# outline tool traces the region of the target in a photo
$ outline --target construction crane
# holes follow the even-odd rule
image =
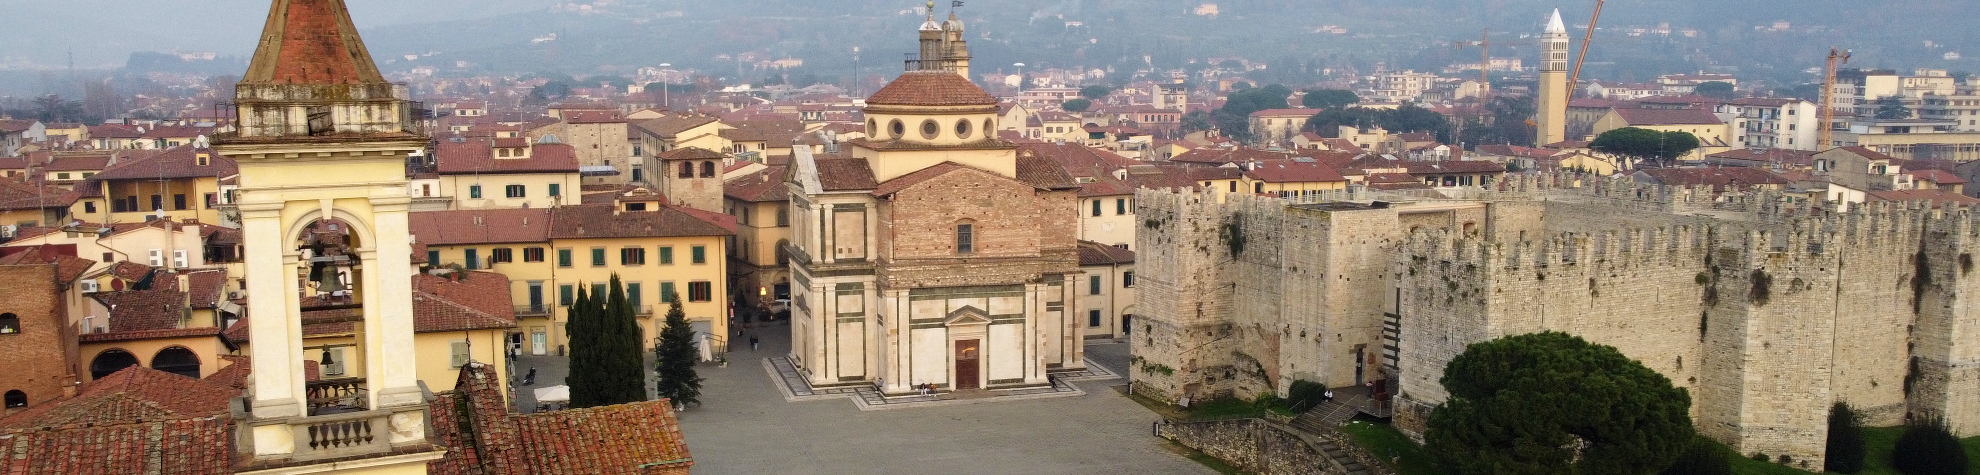
[[[1600,15],[1606,0],[1597,0],[1593,15],[1587,27],[1577,60],[1574,67],[1568,85],[1572,88],[1578,88],[1578,80],[1582,70],[1582,66],[1585,61],[1589,45],[1592,40],[1593,33],[1599,20]]]
[[[1481,50],[1480,77],[1479,83],[1480,87],[1479,95],[1482,104],[1489,96],[1490,86],[1488,73],[1490,64],[1489,49],[1490,45],[1489,36],[1489,29],[1485,29],[1479,41],[1463,41],[1454,43],[1453,48],[1461,48],[1471,46],[1478,46]]]
[[[1836,86],[1838,69],[1841,64],[1847,63],[1851,56],[1851,51],[1832,47],[1827,58],[1825,73],[1820,96],[1821,103],[1819,107],[1821,121],[1817,149],[1819,151],[1832,146],[1834,126],[1834,90]]]

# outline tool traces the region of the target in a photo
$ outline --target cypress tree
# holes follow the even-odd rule
[[[602,309],[602,316],[596,321],[603,330],[597,336],[600,341],[598,352],[594,356],[602,370],[597,374],[601,380],[602,398],[599,405],[619,404],[645,400],[642,357],[639,340],[640,330],[636,320],[635,311],[630,304],[620,279],[615,273],[610,280],[608,296]]]
[[[661,335],[656,339],[655,356],[658,379],[656,383],[656,391],[660,397],[669,398],[679,406],[699,405],[698,398],[702,378],[698,377],[695,367],[697,355],[693,330],[686,318],[678,296],[669,299],[670,306]]]
[[[1907,423],[1904,431],[1895,444],[1891,458],[1893,468],[1908,475],[1965,475],[1969,473],[1966,454],[1957,437],[1952,434],[1941,419],[1920,417]]]
[[[589,311],[592,307],[590,296],[583,283],[579,283],[575,301],[567,309],[566,333],[569,340],[569,346],[567,355],[568,371],[566,383],[569,387],[571,407],[590,407],[596,405],[597,396],[600,390],[597,386],[595,376],[597,369],[592,355],[596,347],[592,321],[595,312]]]

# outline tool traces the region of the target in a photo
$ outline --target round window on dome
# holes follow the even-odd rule
[[[955,126],[955,133],[959,139],[967,139],[971,137],[972,133],[972,124],[969,120],[965,119],[957,122]]]
[[[896,119],[890,122],[889,129],[891,136],[890,138],[899,138],[905,134],[905,128],[903,123],[900,120]]]
[[[935,121],[930,119],[924,121],[921,125],[921,134],[924,139],[932,140],[938,137],[940,130],[940,125]]]
[[[994,119],[984,119],[982,129],[987,137],[992,137],[993,139],[996,132]]]

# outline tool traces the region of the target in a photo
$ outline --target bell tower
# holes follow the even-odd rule
[[[440,455],[427,439],[425,404],[415,371],[411,278],[414,274],[404,167],[408,155],[424,149],[429,139],[420,127],[420,105],[407,100],[407,90],[382,78],[353,26],[344,0],[274,0],[254,57],[236,90],[239,131],[216,136],[215,150],[240,164],[238,207],[241,212],[253,376],[248,399],[249,417],[240,424],[243,470],[264,467],[306,467],[322,461],[391,456],[394,464],[421,464]],[[352,325],[354,336],[345,342],[304,347],[302,327],[326,318]],[[341,365],[349,377],[307,381],[305,362]]]
[[[1541,55],[1539,94],[1537,98],[1535,122],[1537,126],[1535,147],[1542,147],[1567,140],[1565,133],[1567,109],[1572,85],[1567,84],[1569,63],[1569,36],[1557,8],[1553,13],[1541,39]]]

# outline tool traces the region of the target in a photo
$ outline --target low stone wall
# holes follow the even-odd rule
[[[1163,422],[1157,429],[1158,435],[1221,460],[1247,472],[1265,475],[1345,475],[1345,471],[1295,434],[1278,428],[1258,419],[1232,420],[1200,422]]]

